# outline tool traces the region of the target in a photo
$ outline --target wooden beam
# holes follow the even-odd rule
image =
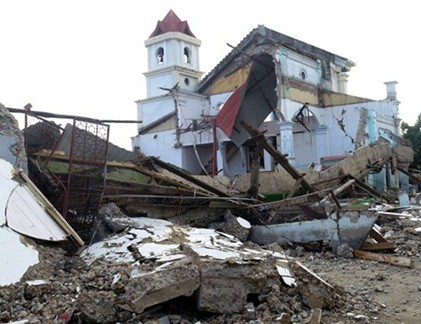
[[[391,203],[391,200],[385,196],[381,194],[372,188],[356,178],[350,175],[348,177],[355,180],[355,184],[363,190],[379,198],[384,200],[389,203]]]
[[[151,159],[154,163],[163,168],[190,182],[220,197],[231,197],[228,194],[192,176],[188,174],[183,170],[182,169],[170,164],[163,161],[157,158],[153,157],[151,157]]]
[[[294,205],[298,205],[303,204],[309,202],[310,198],[314,198],[314,201],[318,200],[323,195],[324,195],[329,192],[330,189],[325,189],[316,192],[291,198],[272,202],[259,204],[246,207],[247,208],[252,208],[257,209],[261,208],[265,209],[271,209],[275,208],[286,207]]]
[[[370,243],[372,242],[365,242],[361,245],[360,250],[367,251],[374,251],[372,252],[379,251],[388,251],[393,252],[396,250],[395,249],[394,245],[389,242],[385,241],[387,242]]]
[[[289,162],[287,158],[280,152],[268,143],[266,139],[261,140],[263,147],[274,159],[278,163],[296,180],[297,180],[303,177],[302,174],[297,171]],[[262,133],[256,130],[246,122],[244,120],[240,123],[246,131],[253,137],[260,136]],[[309,182],[305,178],[300,185],[306,190],[310,192],[315,192],[315,190]]]
[[[373,238],[376,242],[388,242],[381,234],[377,229],[373,227],[373,229],[372,227],[369,233],[369,236]]]
[[[369,252],[358,250],[354,250],[354,255],[356,258],[372,260],[377,261],[383,263],[387,263],[398,266],[412,268],[413,266],[413,262],[411,259],[404,257],[400,257],[391,255],[374,253],[373,252]]]
[[[352,185],[356,182],[354,181],[356,180],[353,179],[349,180],[344,184],[333,190],[333,194],[332,198],[342,193],[346,190]],[[322,205],[326,203],[329,198],[329,196],[327,196],[320,201],[320,205]]]
[[[260,162],[261,160],[260,155],[263,149],[263,146],[261,141],[260,141],[255,149],[254,148],[253,155],[251,160],[250,173],[251,174],[250,181],[250,187],[247,192],[249,193],[252,198],[257,199],[259,195],[259,186],[260,166]]]
[[[421,179],[415,176],[406,170],[400,167],[397,167],[395,168],[401,172],[406,175],[413,180],[421,184]]]
[[[142,121],[128,120],[103,120],[92,118],[82,116],[72,115],[61,114],[39,111],[35,111],[17,108],[15,108],[5,107],[12,113],[23,113],[28,114],[34,116],[38,116],[50,118],[67,119],[75,119],[88,122],[97,123],[142,123]]]

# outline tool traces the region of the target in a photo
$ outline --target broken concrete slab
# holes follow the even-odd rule
[[[250,294],[259,294],[266,288],[279,281],[279,276],[273,264],[273,260],[267,259],[257,263],[252,261],[250,262],[216,262],[212,260],[204,260],[200,262],[201,276],[201,284],[198,293],[198,310],[219,313],[237,313],[242,311],[247,302],[247,296]]]
[[[200,286],[200,274],[198,266],[194,264],[191,258],[184,258],[184,259],[166,263],[158,267],[153,271],[142,274],[132,276],[129,281],[126,287],[125,299],[127,304],[137,313],[142,313],[146,308],[169,300],[181,296],[191,296],[196,289]]]
[[[251,241],[259,244],[280,243],[306,243],[314,241],[318,241],[329,240],[335,253],[340,244],[347,244],[354,249],[358,249],[364,241],[378,217],[378,212],[367,210],[364,211],[348,210],[340,209],[342,210],[333,211],[329,214],[327,219],[318,219],[309,221],[277,224],[260,226],[252,226],[250,237]]]
[[[191,295],[196,289],[198,298],[197,305],[199,309],[220,313],[241,312],[246,304],[248,294],[258,294],[285,277],[286,281],[294,280],[288,270],[287,257],[279,252],[247,247],[234,236],[210,229],[189,228],[174,225],[167,221],[145,218],[133,218],[137,223],[135,228],[130,228],[101,242],[95,243],[84,251],[81,256],[88,264],[99,263],[113,266],[126,265],[131,275],[125,286],[125,304],[134,312],[141,313],[148,307],[159,304],[179,296]],[[279,266],[286,271],[279,272]]]

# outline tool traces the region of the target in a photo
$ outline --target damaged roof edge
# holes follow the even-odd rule
[[[256,36],[263,36],[275,44],[291,47],[307,55],[311,53],[319,58],[327,59],[338,64],[342,64],[349,68],[355,66],[356,64],[350,60],[344,57],[330,52],[281,33],[277,32],[262,25],[258,25],[258,27],[254,28],[250,33],[241,40],[239,44],[226,55],[203,79],[198,86],[197,91],[201,93],[217,75],[218,71],[220,71],[225,67],[235,58],[239,51],[243,50]]]

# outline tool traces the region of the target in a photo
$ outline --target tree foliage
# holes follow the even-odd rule
[[[414,152],[414,160],[410,167],[414,169],[421,170],[421,114],[419,114],[415,123],[413,126],[411,126],[405,122],[402,123],[401,128],[402,129],[404,138],[410,141],[412,145]]]

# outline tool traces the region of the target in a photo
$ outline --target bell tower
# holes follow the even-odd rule
[[[170,89],[177,85],[179,89],[194,92],[198,82],[203,73],[199,71],[199,48],[202,42],[196,38],[189,28],[187,21],[181,21],[179,17],[171,10],[170,10],[162,21],[158,21],[155,29],[150,36],[145,42],[148,52],[148,71],[144,73],[147,85],[147,98],[159,96],[168,92],[160,88]]]

